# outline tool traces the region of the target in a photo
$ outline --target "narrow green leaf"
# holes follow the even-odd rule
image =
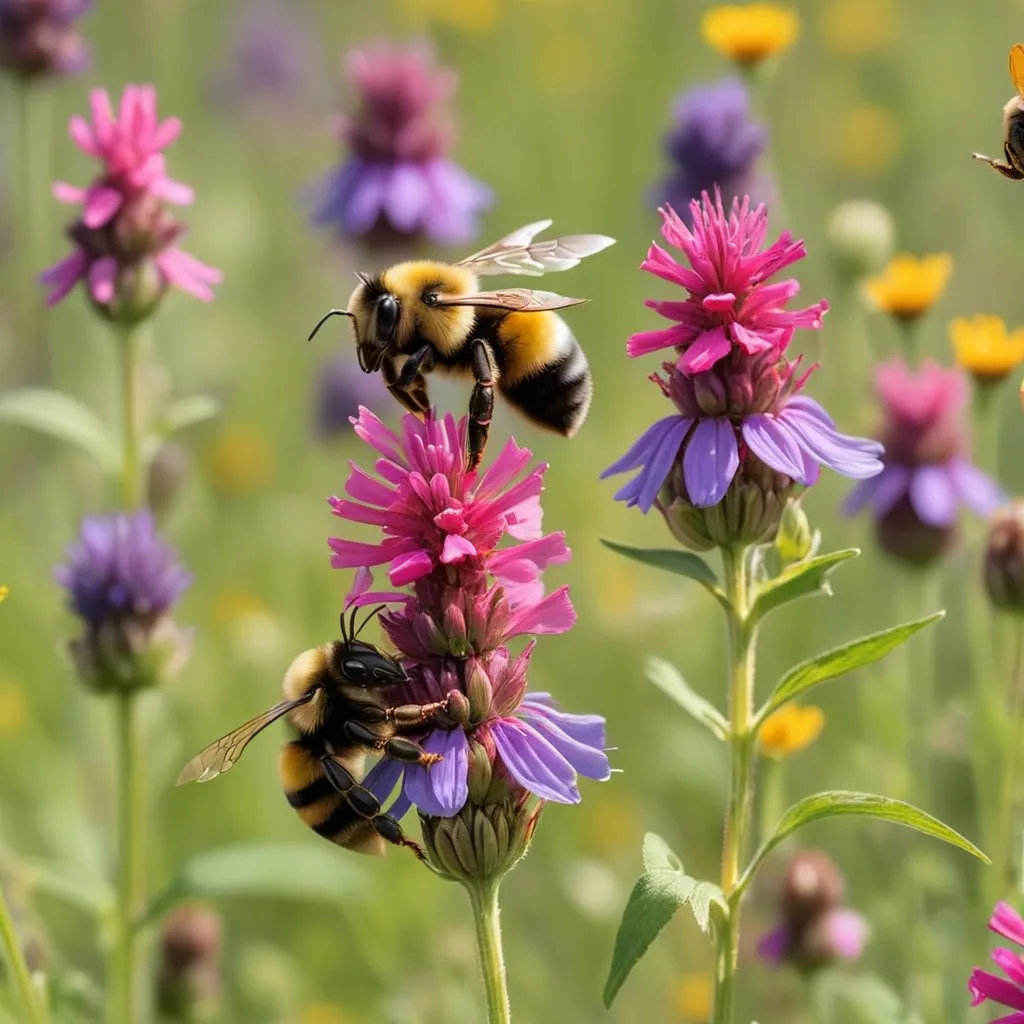
[[[945,611],[940,612],[854,640],[799,664],[784,675],[759,713],[759,722],[783,705],[806,691],[855,669],[878,661],[926,626],[944,617]]]
[[[211,395],[198,394],[179,399],[168,406],[156,424],[153,433],[146,438],[144,452],[146,458],[151,458],[167,438],[182,430],[210,419],[220,412],[220,402]]]
[[[643,865],[646,872],[661,870],[670,870],[684,873],[684,868],[682,862],[662,837],[655,833],[647,832],[644,838],[642,852]]]
[[[719,586],[716,574],[707,563],[693,553],[669,549],[642,549],[620,544],[603,538],[600,542],[611,550],[635,561],[696,581],[706,588],[720,601],[725,601],[725,596]]]
[[[817,595],[831,596],[831,588],[828,577],[839,564],[861,554],[859,549],[851,548],[808,559],[789,566],[777,576],[760,585],[757,589],[749,617],[751,622],[758,621],[775,609],[800,598]]]
[[[954,830],[926,812],[905,802],[879,795],[846,791],[827,791],[808,796],[790,807],[780,820],[773,835],[765,841],[744,873],[737,888],[742,890],[749,883],[758,865],[771,850],[796,830],[816,820],[839,816],[863,816],[889,821],[918,831],[966,851],[986,864],[991,863],[989,858],[971,842]]]
[[[108,473],[117,472],[120,456],[117,444],[101,420],[88,408],[76,399],[59,391],[39,388],[10,391],[0,396],[0,422],[26,427],[75,446],[89,455]]]
[[[670,663],[660,658],[652,657],[648,659],[646,674],[648,679],[692,717],[710,730],[717,738],[724,740],[728,738],[729,726],[725,719],[713,705],[694,691],[685,681],[679,672]]]

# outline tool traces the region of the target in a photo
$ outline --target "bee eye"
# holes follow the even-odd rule
[[[342,666],[342,670],[345,676],[350,680],[356,682],[360,682],[364,680],[367,674],[366,666],[360,659],[348,658],[343,661]]]
[[[429,292],[424,294],[422,298],[424,305],[429,306],[436,306],[438,299],[437,293]]]

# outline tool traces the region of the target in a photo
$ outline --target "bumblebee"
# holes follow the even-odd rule
[[[1009,58],[1010,76],[1017,93],[1005,105],[1003,111],[1004,151],[1006,162],[990,158],[979,153],[972,153],[973,157],[988,164],[1002,175],[1012,180],[1021,180],[1024,176],[1024,44],[1017,43],[1011,48]]]
[[[304,823],[320,835],[345,848],[363,853],[382,854],[385,841],[412,849],[421,860],[424,856],[421,846],[405,836],[397,820],[383,812],[377,797],[360,783],[366,751],[378,751],[397,760],[429,766],[441,760],[441,755],[429,753],[402,733],[422,731],[425,725],[448,709],[449,700],[419,705],[388,706],[380,697],[380,690],[407,679],[400,663],[377,647],[359,640],[355,625],[355,608],[347,628],[343,612],[341,619],[342,639],[301,653],[283,677],[284,700],[203,749],[181,772],[176,784],[208,781],[232,768],[252,739],[275,720],[286,716],[296,735],[280,752],[277,769],[286,798]]]
[[[552,223],[547,219],[526,226],[456,264],[422,261],[402,262],[375,275],[362,273],[346,309],[330,309],[311,331],[310,341],[328,318],[339,315],[352,318],[360,368],[368,373],[381,371],[389,390],[406,408],[421,416],[429,410],[426,375],[434,369],[473,377],[474,385],[469,405],[468,460],[470,471],[478,466],[485,451],[497,386],[505,398],[535,423],[569,437],[575,433],[587,414],[593,388],[587,357],[564,321],[555,311],[587,301],[529,289],[479,290],[478,277],[502,273],[540,276],[546,272],[566,270],[615,242],[604,235],[577,235],[536,242],[532,239]]]

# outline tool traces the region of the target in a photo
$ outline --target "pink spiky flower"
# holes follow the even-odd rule
[[[636,357],[672,347],[678,352],[677,369],[688,376],[706,371],[735,349],[752,356],[771,351],[781,358],[797,327],[819,329],[829,304],[823,300],[799,311],[785,308],[799,290],[799,283],[792,279],[768,283],[771,277],[806,256],[805,244],[785,231],[775,243],[763,249],[769,220],[763,205],[751,210],[749,198],[735,200],[727,214],[716,186],[714,200],[705,192],[690,204],[692,230],[669,206],[661,210],[663,238],[684,253],[690,266],[684,266],[656,242],[651,245],[641,267],[656,276],[686,289],[690,295],[684,300],[648,300],[646,305],[676,324],[672,327],[633,334],[626,345],[629,356]]]
[[[51,289],[47,302],[50,306],[62,300],[79,281],[85,280],[91,302],[106,318],[129,324],[149,316],[169,287],[177,287],[206,302],[213,298],[212,286],[220,282],[221,272],[196,260],[174,244],[186,228],[169,213],[165,204],[187,205],[193,201],[192,189],[168,176],[163,150],[180,135],[182,125],[178,118],[158,119],[156,90],[153,86],[126,86],[116,116],[107,91],[98,88],[90,93],[92,124],[76,115],[69,122],[69,134],[79,148],[102,164],[101,174],[85,189],[57,181],[52,192],[63,203],[81,204],[81,215],[68,232],[76,247],[72,253],[42,274],[40,280]]]
[[[1024,960],[1017,951],[1002,946],[993,951],[992,959],[1007,977],[1003,977],[975,967],[967,984],[972,997],[971,1006],[977,1006],[989,1000],[1015,1012],[1000,1017],[992,1024],[1021,1024],[1024,1020]],[[1024,919],[1008,904],[1002,901],[997,904],[989,922],[990,930],[1017,945],[1024,945]]]

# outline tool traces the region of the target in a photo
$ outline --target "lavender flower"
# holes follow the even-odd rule
[[[679,97],[674,108],[674,123],[665,140],[664,149],[672,169],[656,188],[655,202],[683,211],[683,216],[691,219],[690,203],[718,187],[727,202],[749,194],[755,203],[772,201],[774,190],[770,179],[757,173],[755,163],[769,142],[766,126],[751,119],[748,92],[740,78],[727,78],[711,83],[692,87]]]
[[[426,45],[400,49],[384,44],[350,53],[345,64],[360,96],[360,108],[353,118],[342,118],[336,131],[350,152],[346,161],[322,180],[312,219],[315,226],[331,226],[345,236],[410,239],[423,235],[436,243],[462,242],[476,234],[476,216],[493,202],[491,191],[447,157],[454,139],[454,125],[444,106],[456,88],[457,79],[453,71],[433,67],[433,53]]]
[[[351,436],[353,419],[358,416],[360,406],[380,408],[393,403],[379,374],[366,374],[361,371],[355,358],[346,352],[339,352],[327,359],[321,366],[315,381],[314,408],[314,434],[322,440],[341,435]]]
[[[77,30],[76,21],[92,7],[94,0],[0,0],[0,66],[25,79],[47,76],[67,76],[83,71],[88,63],[88,51]]]

